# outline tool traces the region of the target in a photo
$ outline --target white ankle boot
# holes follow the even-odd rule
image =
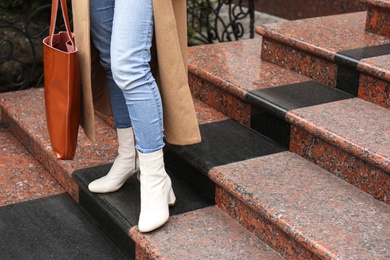
[[[148,232],[156,229],[166,223],[169,217],[169,205],[174,205],[176,201],[173,191],[170,177],[167,174],[165,170],[163,156],[163,150],[161,149],[153,153],[143,154],[139,152],[141,192],[141,210],[138,227],[139,231],[144,232]]]
[[[139,166],[137,152],[135,148],[135,143],[133,129],[131,128],[125,128],[123,129],[117,129],[118,141],[119,146],[118,149],[118,155],[115,160],[108,174],[103,177],[96,180],[90,183],[88,187],[91,192],[98,193],[107,193],[116,191],[120,189],[126,181],[129,178],[136,172],[139,170]]]

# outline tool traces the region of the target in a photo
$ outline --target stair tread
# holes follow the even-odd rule
[[[209,45],[202,45],[189,48],[189,58],[188,65],[190,73],[209,82],[213,83],[220,88],[225,90],[240,98],[244,98],[247,92],[254,90],[263,89],[300,82],[311,81],[311,79],[278,66],[261,60],[260,58],[261,42],[261,37],[256,39],[244,40],[226,43],[220,43]]]
[[[353,13],[313,18],[279,23],[259,25],[256,30],[259,34],[279,41],[284,43],[312,53],[329,60],[333,61],[337,52],[371,46],[376,46],[390,43],[390,38],[370,33],[365,31],[366,12],[357,12]]]
[[[37,199],[59,194],[65,193],[65,191],[50,174],[26,149],[4,126],[0,124],[0,148],[1,152],[0,165],[0,207],[25,201]]]
[[[390,65],[388,61],[390,50],[390,38],[368,32],[365,30],[366,12],[353,13],[314,18],[280,23],[259,25],[255,30],[260,34],[288,45],[318,56],[330,61],[334,61],[338,63],[346,63],[356,67],[358,71],[368,74],[390,82]]]
[[[74,160],[57,160],[52,152],[46,124],[46,120],[44,104],[44,92],[43,88],[37,88],[14,92],[2,93],[0,96],[0,106],[4,115],[10,118],[16,128],[14,134],[21,138],[20,142],[24,144],[33,155],[38,159],[42,165],[48,164],[56,178],[61,184],[72,196],[76,196],[77,192],[77,188],[71,176],[74,171],[81,168],[86,168],[112,162],[116,156],[117,152],[117,143],[115,130],[98,117],[95,118],[96,134],[97,142],[93,142],[88,139],[80,128],[77,147]]]
[[[259,239],[215,206],[210,207],[171,217],[164,227],[153,232],[144,234],[140,233],[136,227],[130,230],[130,235],[136,242],[146,249],[146,255],[155,259],[185,259],[191,256],[191,259],[284,259]],[[200,246],[203,250],[199,250]]]
[[[390,55],[383,55],[381,56],[368,58],[360,61],[357,67],[359,71],[367,73],[367,74],[375,76],[386,81],[390,82]]]
[[[319,136],[328,142],[342,148],[344,150],[390,173],[390,114],[389,110],[358,98],[354,98],[305,108],[290,111],[287,115],[287,120],[314,135]]]
[[[212,169],[209,174],[211,179],[253,209],[274,223],[280,228],[308,247],[320,254],[342,259],[390,259],[390,244],[390,205],[375,199],[371,196],[291,152],[283,152],[262,157],[218,167]]]

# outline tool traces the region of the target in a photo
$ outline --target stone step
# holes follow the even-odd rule
[[[133,227],[130,231],[130,235],[137,245],[137,259],[191,259],[195,260],[212,259],[266,259],[268,260],[285,259],[230,217],[215,206],[211,206],[206,208],[183,214],[171,217],[168,223],[162,229],[152,233],[143,234],[138,231],[137,227]]]
[[[112,162],[116,156],[117,152],[117,147],[116,134],[113,128],[109,126],[100,118],[96,117],[97,141],[92,143],[84,134],[82,129],[79,131],[78,144],[74,160],[57,160],[54,155],[51,149],[46,123],[46,119],[44,107],[44,92],[42,88],[14,92],[2,93],[0,96],[0,105],[2,122],[18,139],[37,160],[44,166],[75,200],[78,200],[78,187],[72,178],[72,173],[78,169],[91,167]]]
[[[217,205],[240,223],[287,259],[390,259],[390,228],[390,205],[375,199],[366,193],[343,181],[326,171],[291,152],[279,153],[217,167],[210,171],[209,176],[217,185],[216,199]]]
[[[77,204],[51,175],[0,122],[0,223],[0,241],[1,259],[103,259],[128,259],[124,253],[95,225],[91,222]]]
[[[273,63],[314,79],[329,86],[337,88],[366,100],[390,109],[390,83],[389,79],[390,65],[388,59],[390,52],[390,38],[365,31],[366,12],[353,13],[271,24],[258,26],[256,30],[263,38],[261,53],[261,58],[265,61]]]
[[[389,202],[390,198],[390,134],[388,130],[390,126],[390,110],[360,99],[342,91],[270,63],[260,60],[260,39],[237,42],[194,47],[190,49],[189,62],[189,75],[190,85],[194,96],[229,115],[234,119],[253,128],[287,148],[305,157],[381,200]]]
[[[59,184],[50,174],[26,149],[5,127],[0,120],[0,149],[1,153],[0,162],[0,207],[51,196],[65,193],[65,191]]]
[[[359,1],[367,6],[367,12],[366,25],[365,27],[366,31],[380,35],[388,37],[390,36],[390,0],[361,0]]]

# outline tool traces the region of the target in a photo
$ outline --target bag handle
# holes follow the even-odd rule
[[[68,14],[68,12],[66,0],[54,0],[52,2],[51,17],[49,33],[49,46],[53,47],[53,40],[57,16],[59,1],[60,1],[61,5],[63,19],[65,23],[66,31],[68,35],[69,40],[74,49],[75,45],[70,28],[70,24]]]

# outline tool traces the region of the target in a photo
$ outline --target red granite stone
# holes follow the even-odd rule
[[[360,75],[359,86],[358,97],[365,100],[389,109],[390,109],[390,83],[387,81],[385,81],[368,75],[362,74]]]
[[[141,234],[135,226],[130,231],[130,235],[140,249],[137,252],[141,259],[228,259],[283,259],[280,255],[275,252],[247,230],[236,222],[225,213],[216,207],[210,207],[174,216],[161,228],[153,232]]]
[[[305,260],[308,259],[322,259],[307,249],[300,241],[296,239],[287,232],[277,226],[266,216],[256,210],[249,207],[242,201],[225,190],[217,186],[216,191],[216,203],[222,210],[226,212],[252,233],[258,237],[268,245],[281,254],[284,258],[289,259]]]
[[[354,13],[346,14],[322,17],[294,21],[269,24],[264,24],[256,27],[256,31],[262,36],[292,47],[295,49],[304,51],[310,53],[326,60],[333,61],[334,57],[337,52],[347,50],[390,43],[390,38],[385,37],[366,32],[364,29],[365,25],[366,12],[358,12]]]
[[[368,10],[367,11],[366,26],[366,30],[370,32],[388,37],[390,36],[390,2],[387,0],[360,0],[361,3],[366,4]]]
[[[81,128],[79,132],[78,144],[74,160],[57,160],[52,152],[46,125],[46,121],[44,109],[44,100],[43,89],[32,89],[28,90],[0,94],[1,110],[1,114],[3,122],[29,151],[46,169],[50,169],[50,172],[55,178],[66,190],[71,196],[77,200],[78,196],[78,187],[72,178],[71,174],[78,169],[91,167],[107,163],[112,162],[116,156],[117,150],[117,144],[115,131],[98,117],[96,117],[96,134],[97,138],[96,142],[92,142],[86,137]]]
[[[354,98],[310,107],[293,110],[287,113],[286,118],[288,122],[333,145],[389,173],[390,171],[390,115],[389,110],[365,101],[358,98]]]
[[[301,75],[267,62],[261,61],[260,56],[260,46],[261,38],[241,41],[199,46],[189,48],[189,79],[190,87],[194,97],[217,109],[232,118],[249,126],[251,111],[251,106],[244,102],[246,94],[250,91],[295,83],[300,82],[309,81],[310,79]]]
[[[390,1],[388,0],[358,0],[362,3],[368,6],[374,6],[386,9],[390,9]]]
[[[222,89],[215,87],[215,85],[197,77],[194,75],[189,75],[189,83],[193,94],[195,98],[222,112],[233,119],[246,125],[250,125],[250,105],[246,104],[241,100]]]
[[[327,259],[388,259],[390,255],[390,229],[386,228],[390,225],[390,205],[376,199],[314,164],[291,152],[283,152],[213,168],[208,175],[221,189],[217,194],[217,200],[221,207],[246,226],[256,231],[260,237],[270,237],[270,245],[285,257],[291,259],[312,259],[307,251],[315,254],[314,258]],[[295,242],[289,243],[293,239],[305,249],[295,247]],[[252,211],[258,214],[262,217],[258,218]],[[286,234],[290,239],[286,240]]]
[[[347,13],[365,10],[365,6],[358,1],[344,0],[335,0],[331,1],[327,0],[291,0],[287,1],[283,0],[275,0],[271,1],[267,0],[256,0],[254,2],[256,11],[258,11],[292,20],[308,18],[312,17],[325,16],[343,13]],[[234,1],[238,3],[238,0]]]
[[[380,200],[390,204],[390,177],[388,173],[338,148],[309,133],[295,127],[291,128],[290,150],[325,169],[340,178],[350,183]]]
[[[195,110],[197,117],[198,122],[200,125],[203,124],[216,122],[225,120],[229,119],[229,117],[220,112],[201,101],[197,99],[193,99],[194,103]]]
[[[37,199],[64,193],[66,192],[61,186],[45,169],[17,140],[4,126],[0,125],[0,149],[1,153],[0,164],[0,206],[4,206],[29,200]]]
[[[371,46],[375,46],[390,43],[390,38],[385,37],[364,31],[365,16],[365,12],[355,13],[315,18],[309,19],[279,23],[259,25],[255,30],[263,36],[262,51],[261,56],[263,60],[273,63],[319,81],[332,87],[336,86],[338,66],[334,62],[335,57],[338,52],[343,51]],[[378,74],[383,74],[383,71],[376,70],[385,64],[382,62],[379,67],[370,64],[371,58],[363,61],[358,65],[358,70],[377,77]]]
[[[338,66],[334,63],[306,52],[280,43],[271,39],[263,38],[261,53],[261,57],[263,61],[269,62],[298,73],[332,87],[335,87],[337,83],[337,74]]]
[[[358,69],[359,71],[377,78],[390,82],[390,55],[384,55],[380,56],[364,59],[360,61],[358,65]]]

